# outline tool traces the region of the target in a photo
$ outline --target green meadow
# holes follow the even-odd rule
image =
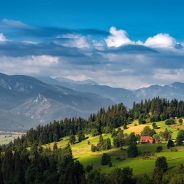
[[[146,173],[150,175],[153,171],[156,158],[164,155],[167,159],[170,170],[176,169],[179,164],[184,163],[184,147],[174,147],[174,149],[167,149],[166,144],[137,144],[141,156],[134,158],[127,158],[126,146],[122,148],[113,148],[107,151],[91,152],[91,144],[96,145],[99,140],[99,136],[93,137],[89,135],[86,135],[87,139],[79,143],[77,143],[71,146],[74,158],[80,161],[85,167],[88,165],[93,165],[94,168],[97,168],[106,173],[111,172],[115,167],[121,168],[129,166],[133,169],[134,174],[138,176]],[[161,121],[156,123],[159,128],[155,131],[158,133],[166,128],[172,132],[172,138],[175,139],[179,129],[184,129],[184,125],[179,125],[178,121],[175,125],[165,125],[165,121]],[[135,121],[129,125],[127,129],[123,132],[128,134],[132,132],[137,133],[135,134],[140,134],[145,126],[152,126],[152,124],[148,123],[144,125],[140,125]],[[111,157],[112,163],[112,167],[106,166],[101,166],[101,157],[103,153],[108,153]],[[61,148],[65,146],[69,143],[69,137],[66,137],[56,143],[58,147]],[[156,152],[156,149],[159,145],[163,147],[163,151],[159,153]],[[103,138],[111,138],[111,134],[103,134]],[[54,143],[52,143],[44,146],[44,147],[48,147],[52,148]],[[145,152],[150,154],[148,157]]]

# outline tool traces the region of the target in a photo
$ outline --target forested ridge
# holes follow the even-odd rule
[[[44,126],[39,126],[35,129],[31,129],[21,138],[14,141],[14,145],[20,145],[29,146],[34,143],[41,144],[45,144],[59,140],[63,137],[71,135],[75,135],[81,131],[87,134],[92,132],[90,131],[96,130],[99,134],[108,132],[115,128],[122,126],[126,127],[132,120],[138,119],[139,123],[143,124],[149,121],[154,122],[171,118],[180,117],[184,117],[184,101],[179,101],[175,99],[170,101],[159,97],[149,100],[142,101],[139,103],[134,103],[132,109],[127,109],[122,103],[120,104],[109,107],[107,109],[101,108],[99,112],[95,114],[91,114],[88,119],[78,118],[65,119],[60,121],[54,121],[54,122]]]
[[[176,172],[177,177],[173,177],[172,173],[170,174],[165,174],[168,169],[167,159],[164,157],[157,157],[155,164],[155,168],[152,176],[145,175],[137,178],[133,175],[133,171],[130,167],[120,168],[114,168],[110,174],[103,174],[99,169],[94,169],[92,165],[85,167],[75,158],[73,156],[71,146],[86,139],[86,135],[91,134],[94,136],[99,135],[99,142],[95,145],[91,144],[91,152],[98,152],[111,149],[112,147],[122,149],[124,145],[128,147],[125,150],[129,158],[135,158],[140,154],[137,147],[138,136],[133,133],[124,136],[123,129],[127,129],[128,124],[137,119],[139,124],[145,124],[149,122],[154,122],[162,120],[167,120],[166,123],[172,123],[176,117],[179,118],[184,116],[184,101],[173,100],[169,101],[158,97],[151,100],[146,100],[139,103],[134,103],[132,109],[127,109],[122,103],[120,104],[114,105],[106,109],[102,108],[98,113],[89,115],[91,116],[87,119],[77,118],[66,119],[59,121],[55,121],[45,126],[39,126],[35,129],[30,129],[25,135],[20,138],[16,139],[10,144],[5,146],[1,146],[0,153],[0,184],[44,184],[48,183],[63,184],[106,184],[110,183],[121,184],[154,184],[161,183],[165,184],[172,180],[171,184],[174,184],[182,179],[183,182],[184,166],[181,164]],[[67,136],[69,136],[69,144],[65,147],[59,149],[55,142],[53,147],[45,147],[42,145],[49,143],[58,141]],[[107,154],[103,154],[101,160],[101,165],[108,165],[112,167],[111,157]],[[152,130],[150,127],[146,126],[142,132],[142,135],[151,135],[155,134],[154,125]],[[183,145],[184,135],[184,131],[179,131],[176,141],[178,145]],[[169,148],[175,147],[173,142],[168,135],[167,146]],[[112,143],[110,138],[104,139],[102,135],[104,133],[110,133],[112,137],[113,143]],[[156,152],[160,152],[163,148],[159,145]],[[76,136],[79,139],[76,141]]]

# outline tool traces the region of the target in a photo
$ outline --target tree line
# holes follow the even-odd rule
[[[158,157],[155,162],[155,167],[152,175],[145,175],[137,177],[133,176],[133,171],[130,167],[118,168],[114,168],[110,173],[106,174],[102,173],[100,170],[96,169],[91,165],[85,167],[78,161],[74,159],[73,160],[72,151],[69,144],[64,148],[58,149],[56,142],[52,149],[44,149],[37,145],[31,145],[30,150],[26,149],[20,148],[14,150],[8,149],[4,152],[0,152],[0,184],[45,184],[49,183],[60,184],[107,184],[111,183],[120,184],[170,184],[183,183],[184,179],[184,166],[181,164],[176,168],[174,173],[170,172],[167,172],[169,167],[167,161],[166,157]],[[101,165],[108,165],[112,168],[111,157],[107,154],[103,154],[101,160]]]
[[[84,134],[91,133],[95,135],[99,135],[103,133],[112,133],[112,130],[121,126],[123,126],[125,130],[127,126],[132,120],[138,119],[140,124],[159,121],[177,117],[184,117],[184,101],[179,101],[175,99],[171,101],[157,97],[151,100],[146,100],[139,103],[134,103],[132,108],[128,109],[121,103],[107,108],[107,109],[101,107],[100,111],[95,114],[91,114],[88,119],[78,118],[67,118],[63,120],[53,122],[49,124],[43,126],[39,126],[35,129],[31,129],[24,135],[22,137],[15,140],[13,145],[20,145],[29,146],[34,143],[41,144],[45,144],[58,141],[62,138],[66,136],[77,135],[81,135],[81,140]]]

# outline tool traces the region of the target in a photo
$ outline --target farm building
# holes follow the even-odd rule
[[[153,144],[154,143],[158,143],[158,140],[156,140],[150,136],[141,136],[140,138],[140,142],[143,143],[148,143]]]

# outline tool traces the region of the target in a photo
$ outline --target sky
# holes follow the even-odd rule
[[[35,76],[40,76],[63,77],[74,80],[92,80],[100,84],[104,84],[116,87],[121,87],[131,89],[135,89],[156,84],[164,85],[174,82],[184,82],[184,13],[183,9],[184,5],[184,1],[180,0],[127,0],[92,0],[77,0],[1,0],[0,13],[0,72],[8,74],[21,74]]]

